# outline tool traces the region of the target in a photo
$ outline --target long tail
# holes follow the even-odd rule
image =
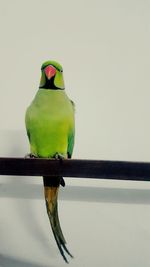
[[[43,177],[44,185],[44,189],[45,197],[47,212],[50,222],[53,233],[59,250],[62,256],[66,263],[68,263],[68,261],[65,255],[65,251],[70,257],[73,257],[66,247],[66,241],[63,235],[60,224],[58,214],[58,200],[57,202],[59,187],[61,177],[59,177],[57,181],[55,176],[54,178]],[[51,181],[54,180],[54,182]]]

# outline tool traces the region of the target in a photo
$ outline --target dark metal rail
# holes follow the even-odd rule
[[[76,177],[80,178],[107,179],[127,180],[142,181],[150,181],[150,163],[146,162],[137,162],[119,161],[97,160],[83,160],[69,159],[65,160],[45,159],[38,159],[32,158],[34,159],[24,158],[0,158],[0,175],[4,175],[35,176],[53,176]]]

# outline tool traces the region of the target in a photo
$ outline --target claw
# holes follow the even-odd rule
[[[38,158],[38,157],[31,153],[25,155],[25,159],[28,158]]]
[[[61,160],[65,159],[64,155],[61,154],[57,152],[54,157],[54,158],[58,160],[58,159]]]

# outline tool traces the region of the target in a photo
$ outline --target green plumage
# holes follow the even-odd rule
[[[64,90],[58,91],[60,90],[50,90],[40,89],[37,93],[33,101],[27,110],[26,116],[26,120],[27,132],[29,137],[31,149],[32,154],[38,157],[47,157],[51,158],[55,156],[56,152],[66,157],[68,153],[72,155],[72,151],[74,142],[74,110],[71,102],[67,96]]]
[[[65,92],[64,87],[63,72],[62,68],[60,64],[54,61],[47,61],[42,65],[41,70],[42,72],[39,90],[36,94],[31,104],[28,108],[26,112],[25,122],[28,136],[30,144],[30,151],[33,156],[43,158],[53,158],[58,157],[70,158],[73,152],[75,128],[74,123],[74,106],[73,102],[69,99]],[[61,179],[57,179],[56,185],[52,181],[52,177],[44,177],[44,188],[47,211],[50,221],[55,239],[61,254],[66,262],[68,262],[64,252],[65,251],[71,256],[65,245],[65,240],[63,236],[59,221],[58,215],[57,204],[57,197],[60,180]]]

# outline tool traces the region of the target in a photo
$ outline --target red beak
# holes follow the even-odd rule
[[[45,69],[45,71],[44,69],[47,79],[49,80],[56,74],[56,70],[52,65],[48,65]]]

